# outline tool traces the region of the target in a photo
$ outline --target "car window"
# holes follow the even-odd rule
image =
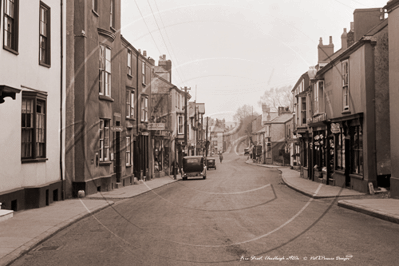
[[[198,161],[198,159],[187,159],[187,163],[197,163]]]

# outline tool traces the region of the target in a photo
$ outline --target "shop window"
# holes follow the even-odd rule
[[[325,141],[324,131],[318,131],[320,132],[315,132],[314,139],[314,154],[315,152],[314,159],[314,163],[318,170],[322,170],[323,167],[326,166],[325,159]]]
[[[18,35],[19,13],[19,0],[4,0],[4,10],[3,43],[3,47],[7,50],[16,53],[18,52]]]
[[[355,127],[351,127],[351,145],[352,143],[351,152],[351,172],[355,174],[363,174],[363,140],[362,131],[360,126],[353,126]]]
[[[99,139],[99,148],[100,146],[99,154],[99,158],[100,162],[110,161],[109,160],[109,153],[110,133],[110,127],[109,129],[110,124],[110,120],[108,119],[100,119]]]
[[[46,157],[46,100],[47,96],[36,92],[23,92],[22,98],[21,123],[21,157],[22,161],[26,160],[37,159]]]
[[[42,65],[49,66],[50,64],[50,43],[51,45],[50,38],[50,8],[46,5],[42,3],[40,5],[40,19],[39,40],[39,63]]]
[[[335,135],[335,160],[336,158],[335,165],[335,169],[338,170],[344,170],[345,168],[345,136],[342,128],[340,128],[340,133],[336,134]]]

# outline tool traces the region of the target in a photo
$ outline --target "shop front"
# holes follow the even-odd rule
[[[331,132],[334,137],[334,174],[333,172],[335,186],[344,187],[352,187],[352,183],[362,179],[364,174],[363,163],[363,113],[337,118],[331,120]]]
[[[308,168],[311,180],[314,181],[329,185],[333,185],[334,183],[333,175],[334,167],[334,136],[330,130],[330,122],[324,119],[317,121],[317,119],[313,119],[314,122],[309,124],[310,128],[311,137],[308,139],[312,141],[309,145],[310,149],[310,163]]]

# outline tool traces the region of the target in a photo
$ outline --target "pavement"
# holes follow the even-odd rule
[[[155,189],[177,181],[170,176],[152,179],[146,182],[139,181],[138,184],[124,187],[107,192],[101,192],[78,199],[70,199],[55,202],[48,206],[42,208],[32,209],[14,212],[12,218],[6,220],[0,221],[0,266],[8,265],[24,254],[33,249],[59,231],[82,219],[102,210],[123,200],[147,193]]]
[[[286,167],[272,165],[268,165],[253,163],[250,159],[246,163],[256,166],[270,168],[276,168],[281,171],[281,176],[284,183],[289,187],[309,197],[316,198],[338,198],[337,205],[341,207],[349,209],[378,218],[395,223],[399,223],[399,199],[386,198],[386,195],[372,195],[355,191],[350,189],[327,185],[313,181],[300,177],[300,172]]]
[[[46,207],[15,212],[13,217],[4,221],[0,221],[0,266],[8,265],[22,255],[33,249],[59,231],[80,220],[119,202],[151,191],[154,189],[176,182],[170,175],[165,177],[155,178],[146,182],[140,181],[135,185],[128,186],[106,192],[101,192],[78,199],[69,199],[53,203]],[[388,198],[376,198],[372,196],[349,189],[326,185],[308,180],[300,177],[299,171],[285,167],[269,165],[256,164],[249,161],[245,163],[261,167],[276,168],[280,171],[283,182],[289,187],[309,197],[316,198],[338,198],[338,206],[346,208],[379,218],[388,221],[399,224],[399,200]]]

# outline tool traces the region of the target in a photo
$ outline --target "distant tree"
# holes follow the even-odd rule
[[[242,105],[244,106],[238,108],[235,115],[234,114],[234,118],[237,122],[241,120],[241,126],[238,132],[237,137],[240,137],[245,135],[249,138],[251,137],[252,133],[252,122],[259,114],[255,111],[253,111],[253,107],[249,105]]]
[[[268,90],[265,91],[258,102],[259,105],[265,104],[270,107],[276,109],[278,109],[278,107],[292,107],[293,100],[291,90],[292,90],[292,86],[282,86],[284,87],[276,88],[272,88]]]

